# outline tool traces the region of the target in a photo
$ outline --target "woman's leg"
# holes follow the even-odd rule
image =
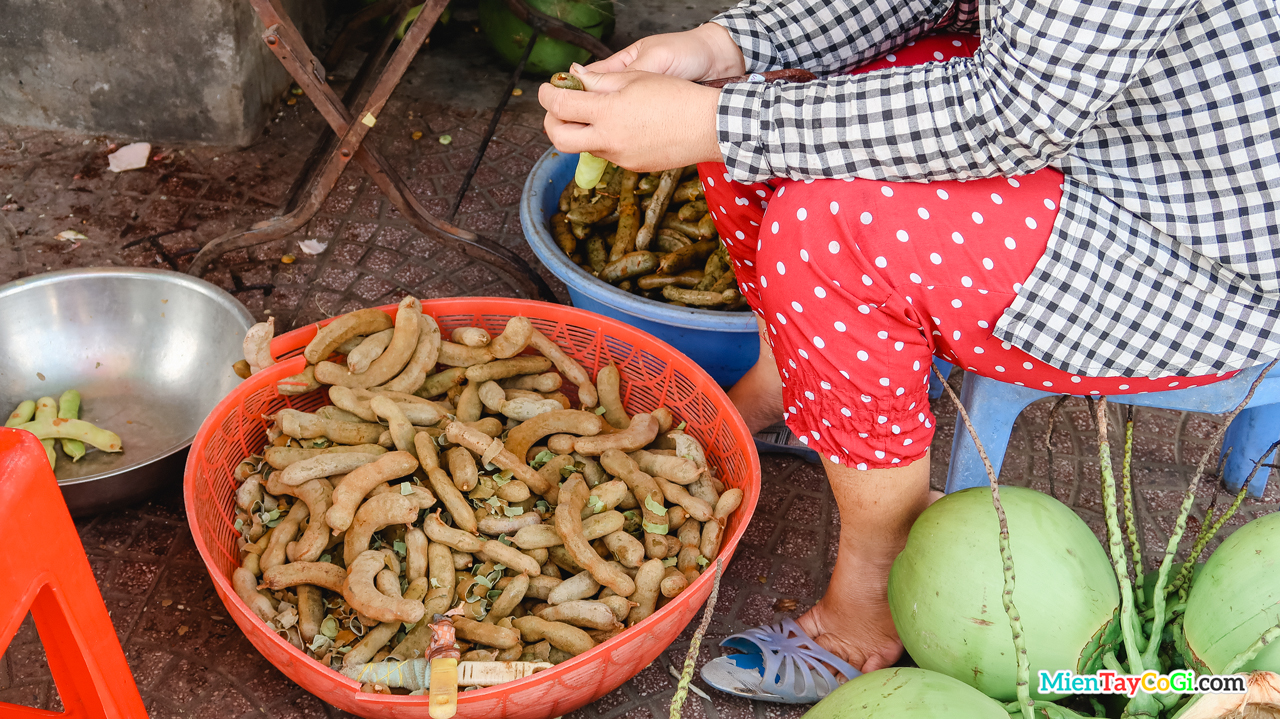
[[[887,602],[887,581],[892,562],[904,547],[911,525],[929,503],[929,459],[927,455],[902,468],[859,470],[833,463],[824,458],[823,462],[840,514],[840,541],[836,562],[827,591],[820,602],[797,620],[806,633],[825,647],[865,673],[893,665],[901,655],[903,647],[896,633]]]
[[[757,362],[728,392],[728,396],[745,420],[749,430],[753,434],[782,420],[783,416],[782,381],[771,349],[765,339],[766,325],[757,318],[760,335],[760,354]]]

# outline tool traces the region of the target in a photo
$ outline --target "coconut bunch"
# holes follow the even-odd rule
[[[1249,400],[1272,366],[1266,368],[1237,408],[1227,415],[1196,469],[1157,571],[1145,574],[1133,510],[1131,472],[1134,415],[1125,416],[1123,456],[1119,483],[1113,469],[1106,397],[1093,404],[1099,433],[1099,466],[1107,534],[1105,547],[1073,510],[1046,494],[1023,488],[1001,487],[962,405],[947,386],[986,465],[991,490],[968,489],[941,498],[919,517],[889,576],[889,602],[899,637],[919,668],[891,668],[863,675],[848,682],[805,715],[813,719],[903,719],[945,716],[954,719],[1114,717],[1120,719],[1280,719],[1280,602],[1280,514],[1267,515],[1246,524],[1224,541],[1201,566],[1197,560],[1242,503],[1250,482],[1280,445],[1278,441],[1259,458],[1232,505],[1217,513],[1211,507],[1183,564],[1174,564],[1198,488],[1225,429]],[[1247,690],[1241,694],[1136,693],[1133,697],[1053,694],[1039,691],[1038,673],[1070,670],[1080,676],[1104,669],[1127,675],[1192,669],[1197,674],[1242,675]]]

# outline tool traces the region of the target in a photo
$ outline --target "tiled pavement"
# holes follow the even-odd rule
[[[284,197],[320,123],[306,101],[284,106],[261,141],[246,149],[160,147],[149,168],[116,176],[104,171],[110,139],[0,128],[0,283],[55,269],[112,265],[185,269],[200,246],[218,235],[272,215]],[[177,491],[150,504],[79,521],[81,536],[152,717],[278,717],[342,715],[286,680],[247,643],[224,612],[192,544]],[[412,231],[355,169],[348,171],[316,220],[290,239],[226,256],[205,276],[239,297],[260,318],[272,313],[286,329],[359,306],[393,301],[407,291],[423,297],[513,293],[496,273]],[[760,505],[725,580],[701,662],[719,653],[715,643],[729,633],[803,612],[824,592],[837,541],[837,512],[820,471],[796,459],[766,456]],[[414,67],[412,88],[390,104],[373,136],[432,212],[446,212],[488,120],[488,112],[462,101],[444,108],[421,67]],[[547,145],[533,97],[537,82],[523,81],[457,217],[457,223],[498,240],[531,259],[519,229],[516,207],[525,174]],[[1139,409],[1135,469],[1138,514],[1149,560],[1165,542],[1189,475],[1217,424],[1212,416]],[[1053,434],[1053,490],[1099,532],[1102,528],[1093,421],[1082,400],[1063,406]],[[581,717],[665,718],[675,683],[669,672],[683,663],[691,627],[659,660],[612,694],[577,713]],[[60,709],[36,633],[28,620],[0,662],[0,701]],[[1001,481],[1049,491],[1050,467],[1045,445],[1049,403],[1029,407],[1015,427]],[[713,692],[711,701],[691,694],[683,715],[727,719],[799,716],[801,709],[743,701]],[[934,454],[934,485],[942,486],[953,430],[954,407],[945,397],[933,403],[939,422]],[[1276,507],[1280,494],[1274,482],[1263,500],[1248,500],[1228,529]],[[328,243],[318,256],[305,255],[296,244],[306,238]],[[89,237],[77,244],[54,238],[69,228]],[[1208,482],[1195,512],[1202,517],[1216,483]],[[483,88],[502,87],[501,74],[481,79]]]

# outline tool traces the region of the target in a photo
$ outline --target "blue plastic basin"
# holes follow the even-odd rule
[[[554,241],[548,225],[550,217],[558,211],[558,199],[564,188],[573,178],[578,156],[565,154],[551,148],[538,160],[526,181],[520,206],[520,218],[524,235],[540,261],[565,283],[574,306],[602,314],[643,330],[669,343],[695,361],[721,385],[728,386],[737,381],[757,360],[759,348],[755,315],[748,311],[724,312],[678,307],[644,298],[621,290],[593,276],[571,261]]]

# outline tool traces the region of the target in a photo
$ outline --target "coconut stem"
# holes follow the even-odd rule
[[[1280,357],[1267,365],[1253,382],[1244,398],[1234,409],[1225,415],[1219,427],[1211,438],[1185,494],[1181,506],[1180,511],[1160,565],[1156,585],[1153,591],[1154,622],[1152,633],[1152,640],[1146,649],[1144,659],[1147,664],[1153,665],[1160,645],[1159,637],[1163,635],[1163,628],[1167,618],[1165,610],[1167,584],[1172,563],[1186,528],[1187,519],[1194,504],[1197,489],[1214,449],[1218,446],[1231,423],[1250,402],[1260,384],[1280,359]]]
[[[1280,635],[1280,623],[1269,629],[1252,644],[1230,661],[1220,674],[1226,675],[1233,674],[1237,672]]]
[[[997,476],[966,410],[955,392],[935,365],[930,365],[955,404],[982,460],[990,483],[992,501],[1000,526],[999,545],[1003,568],[1004,582],[1002,603],[1010,624],[1015,651],[1017,668],[1016,681],[1016,692],[1023,719],[1034,719],[1036,704],[1031,698],[1029,688],[1030,670],[1024,634],[1019,613],[1014,603],[1015,577],[1007,519],[1000,497]]]
[[[1135,586],[1142,590],[1144,583],[1144,572],[1137,524],[1133,506],[1132,479],[1131,473],[1133,452],[1134,410],[1133,406],[1128,406],[1125,419],[1125,437],[1122,476],[1123,506],[1125,518],[1127,537],[1131,547],[1135,576]]]
[[[1144,664],[1134,629],[1133,613],[1134,609],[1134,594],[1129,574],[1128,559],[1120,529],[1116,504],[1116,487],[1110,454],[1107,419],[1107,401],[1105,396],[1100,396],[1096,408],[1096,418],[1099,441],[1099,456],[1105,517],[1108,529],[1108,542],[1112,563],[1121,589],[1121,629],[1130,673],[1138,675],[1143,673]]]
[[[1208,516],[1187,559],[1182,566],[1177,578],[1170,584],[1170,591],[1177,589],[1180,600],[1185,602],[1190,586],[1196,561],[1221,528],[1234,514],[1243,502],[1253,478],[1264,465],[1267,458],[1273,454],[1280,445],[1280,439],[1270,446],[1256,462],[1230,507],[1210,524]]]

